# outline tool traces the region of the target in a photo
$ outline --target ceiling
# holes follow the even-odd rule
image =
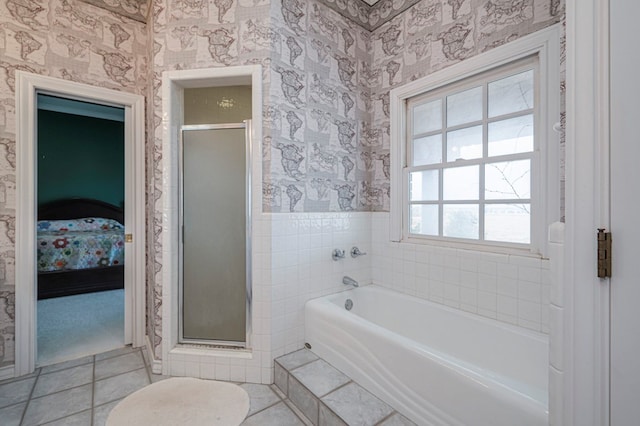
[[[344,16],[354,21],[366,29],[371,31],[388,21],[419,1],[420,0],[319,0],[324,4]],[[107,0],[80,0],[88,3],[109,10],[113,12],[130,18],[140,22],[146,22],[147,12],[151,0],[123,0],[119,1]]]

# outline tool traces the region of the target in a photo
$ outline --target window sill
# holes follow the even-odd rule
[[[442,239],[413,237],[404,237],[398,242],[401,244],[410,244],[453,249],[490,253],[526,257],[541,259],[546,259],[539,250],[532,248],[524,248],[512,246],[505,246],[496,244],[476,243],[468,241],[454,241]]]

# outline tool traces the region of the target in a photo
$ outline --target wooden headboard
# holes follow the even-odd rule
[[[43,204],[38,209],[38,220],[75,219],[89,217],[98,217],[114,219],[124,225],[124,213],[123,209],[114,205],[98,200],[82,198],[71,198],[58,200]]]

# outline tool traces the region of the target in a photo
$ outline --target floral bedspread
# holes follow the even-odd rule
[[[118,222],[114,220],[101,218],[84,218],[82,219],[39,221],[37,232],[37,255],[38,271],[42,272],[93,268],[107,266],[124,265],[124,227]]]

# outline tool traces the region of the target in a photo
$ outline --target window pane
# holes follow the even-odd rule
[[[443,235],[447,237],[451,237],[473,239],[479,239],[479,205],[443,205]]]
[[[447,161],[450,162],[460,159],[473,159],[482,157],[482,126],[475,126],[447,133]]]
[[[443,200],[477,200],[479,197],[479,167],[478,165],[464,167],[448,168],[443,170]]]
[[[410,211],[410,233],[425,235],[438,235],[439,222],[438,221],[438,205],[412,205]]]
[[[533,115],[527,115],[519,117],[495,122],[488,124],[488,152],[489,156],[505,155],[533,151]]]
[[[442,162],[442,135],[440,134],[413,140],[413,165],[415,166],[433,164]]]
[[[533,70],[529,70],[488,84],[488,95],[489,117],[495,117],[501,115],[534,108],[534,87]]]
[[[440,99],[426,103],[413,107],[413,135],[424,133],[441,129],[442,125],[442,100]]]
[[[449,127],[462,124],[480,120],[482,119],[482,87],[480,86],[447,97],[447,126]]]
[[[530,244],[530,204],[489,204],[485,206],[485,232],[484,239],[490,241],[497,241]]]
[[[530,192],[530,160],[512,161],[486,164],[485,169],[485,199],[529,199],[531,195]]]
[[[439,183],[438,170],[429,170],[425,171],[410,173],[410,201],[418,201],[437,200],[439,191]]]

